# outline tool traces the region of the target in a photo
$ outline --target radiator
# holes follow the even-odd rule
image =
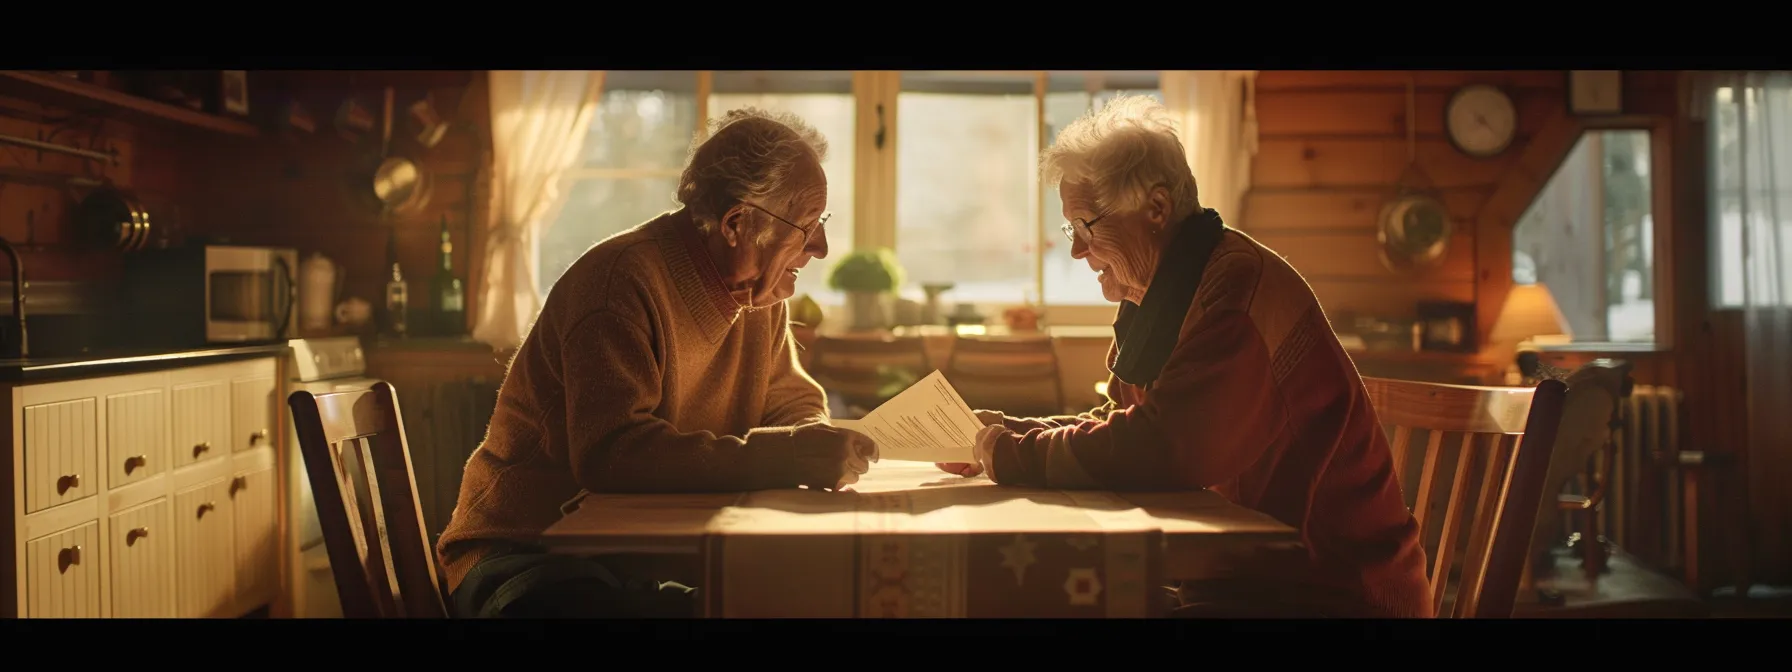
[[[1657,456],[1669,457],[1679,452],[1681,389],[1664,386],[1635,385],[1624,406],[1619,426],[1614,433],[1618,456],[1611,475],[1613,486],[1604,515],[1604,529],[1612,531],[1614,543],[1661,559],[1669,566],[1679,565],[1684,530],[1679,480],[1672,471],[1656,468]],[[1641,543],[1646,536],[1638,533],[1645,528],[1662,531],[1651,548],[1637,548],[1631,541]],[[1650,498],[1650,491],[1659,495]]]
[[[432,545],[448,523],[456,503],[465,463],[484,438],[496,401],[501,380],[481,378],[429,383],[396,384],[418,490],[419,505]]]

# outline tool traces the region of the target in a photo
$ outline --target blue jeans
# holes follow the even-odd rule
[[[618,576],[599,559],[549,553],[528,547],[503,547],[477,563],[451,595],[456,618],[688,618],[697,616],[696,589],[671,582],[628,580]]]

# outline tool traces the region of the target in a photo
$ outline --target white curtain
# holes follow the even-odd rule
[[[489,71],[492,153],[486,258],[479,291],[479,310],[472,336],[498,350],[518,346],[540,308],[538,239],[565,202],[562,186],[566,172],[582,160],[586,138],[604,83],[604,71]]]
[[[1747,473],[1756,571],[1775,575],[1758,577],[1766,581],[1785,580],[1792,565],[1792,541],[1779,531],[1792,530],[1792,489],[1784,486],[1792,477],[1792,374],[1792,72],[1754,73],[1709,73],[1699,90],[1710,134],[1709,231],[1718,247],[1710,258],[1714,308],[1743,311],[1747,407]]]
[[[1198,185],[1199,199],[1204,206],[1215,209],[1230,225],[1237,226],[1243,222],[1242,200],[1250,185],[1252,161],[1257,151],[1258,133],[1254,104],[1255,71],[1161,71],[1160,89],[1167,107],[1177,115],[1179,134]]]

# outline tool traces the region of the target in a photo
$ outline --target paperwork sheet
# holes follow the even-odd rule
[[[983,425],[940,371],[936,371],[884,403],[860,420],[834,420],[833,425],[867,434],[878,443],[880,459],[908,460],[927,462],[973,462],[973,444]]]

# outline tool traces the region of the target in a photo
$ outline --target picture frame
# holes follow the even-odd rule
[[[228,70],[220,72],[220,107],[225,113],[241,116],[248,116],[250,112],[249,96],[247,82],[247,71],[241,70]]]
[[[1415,324],[1415,338],[1419,350],[1429,352],[1472,353],[1478,350],[1475,320],[1476,311],[1474,303],[1447,301],[1419,302],[1417,308],[1418,318]]]
[[[1574,70],[1568,72],[1566,89],[1569,111],[1573,115],[1594,116],[1614,115],[1623,113],[1624,90],[1623,85],[1623,73],[1619,70]]]

